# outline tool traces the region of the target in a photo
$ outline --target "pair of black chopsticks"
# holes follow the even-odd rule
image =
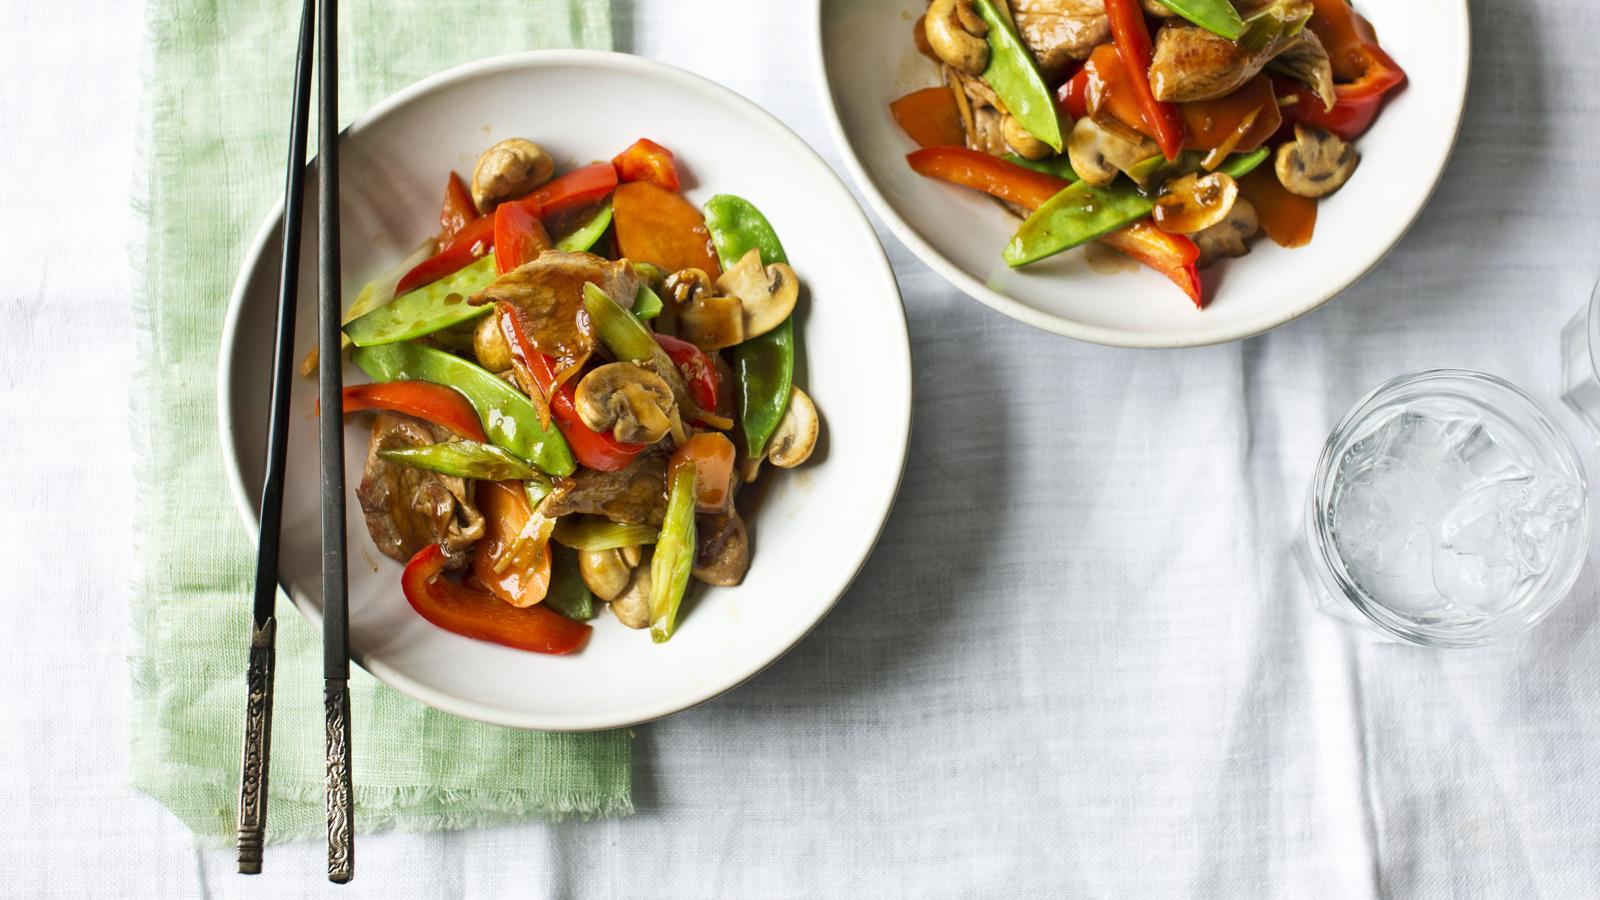
[[[319,418],[322,517],[322,561],[328,877],[332,882],[346,883],[353,874],[353,807],[351,771],[344,463],[342,405],[338,127],[337,0],[304,0],[299,34],[284,205],[283,242],[272,378],[268,445],[263,489],[250,647],[238,828],[238,866],[241,873],[260,873],[266,821],[275,635],[275,607],[294,346],[305,165],[314,38],[319,79],[318,146],[319,397],[322,414]]]

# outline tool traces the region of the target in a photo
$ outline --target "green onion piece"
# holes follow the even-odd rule
[[[659,348],[646,327],[607,295],[602,289],[589,281],[583,285],[584,305],[601,343],[620,361],[646,362],[651,360]]]
[[[557,520],[552,536],[555,542],[574,549],[591,552],[653,544],[657,541],[658,529],[652,526],[622,524],[597,516],[564,516]]]
[[[525,463],[498,447],[469,440],[453,440],[426,446],[380,450],[379,456],[388,461],[466,479],[544,481],[543,476]]]
[[[683,464],[673,473],[666,514],[651,561],[650,609],[652,642],[659,643],[669,640],[674,631],[676,616],[692,572],[697,540],[694,512],[695,508],[695,466]]]

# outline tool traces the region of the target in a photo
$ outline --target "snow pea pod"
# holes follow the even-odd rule
[[[1158,0],[1161,4],[1195,25],[1229,40],[1237,40],[1245,31],[1246,25],[1230,0]]]
[[[987,40],[990,47],[990,60],[982,75],[983,80],[993,89],[1010,114],[1032,135],[1060,153],[1064,144],[1053,95],[1046,85],[1031,53],[1025,45],[1008,18],[998,13],[992,0],[975,0],[973,7],[988,26]]]
[[[567,443],[554,426],[543,428],[537,410],[529,399],[506,382],[479,366],[443,351],[407,343],[400,343],[356,348],[351,355],[351,360],[375,381],[413,380],[426,381],[454,388],[467,398],[477,413],[487,435],[493,443],[550,475],[565,476],[574,472],[575,464]]]
[[[493,305],[473,306],[466,299],[489,286],[497,276],[494,254],[488,254],[462,269],[415,289],[356,319],[344,327],[344,333],[356,347],[376,346],[415,339],[485,315],[493,309]]]
[[[553,554],[551,577],[544,604],[570,619],[581,622],[593,619],[596,614],[594,598],[581,576],[578,567],[576,552],[568,548],[551,544],[547,550]]]
[[[462,478],[497,481],[508,480],[542,481],[548,486],[548,481],[538,472],[500,447],[464,439],[423,446],[380,450],[379,456],[388,461]]]
[[[1155,198],[1142,193],[1131,181],[1120,178],[1109,185],[1096,186],[1080,181],[1060,191],[1026,219],[1003,252],[1003,258],[1010,267],[1020,267],[1078,246],[1124,228],[1150,215],[1155,205]],[[1231,155],[1219,169],[1237,179],[1257,167],[1268,157],[1269,151],[1261,149],[1251,153]]]
[[[1039,160],[1029,160],[1015,153],[1007,153],[1001,158],[1006,161],[1025,168],[1071,182],[1080,180],[1078,175],[1073,169],[1067,155],[1055,155]]]
[[[792,389],[796,342],[792,315],[778,327],[764,334],[736,345],[733,349],[736,392],[747,455],[752,458],[760,458],[787,408]],[[729,269],[752,248],[760,249],[763,266],[788,262],[783,248],[770,224],[754,205],[740,197],[723,194],[710,198],[705,207],[706,224],[722,266]]]
[[[658,294],[647,284],[640,284],[631,311],[635,318],[641,321],[647,321],[656,317],[663,311],[664,305]]]
[[[600,238],[612,222],[612,203],[608,197],[591,218],[576,230],[556,242],[557,249],[569,252],[580,252],[590,250]]]

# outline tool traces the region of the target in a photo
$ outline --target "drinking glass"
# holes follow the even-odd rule
[[[1565,403],[1593,429],[1596,435],[1600,435],[1600,383],[1597,379],[1597,363],[1600,357],[1600,283],[1597,282],[1589,300],[1562,330],[1562,397]]]
[[[1526,630],[1548,614],[1571,591],[1587,554],[1589,525],[1586,478],[1573,444],[1530,396],[1498,377],[1465,370],[1437,369],[1399,376],[1374,390],[1345,416],[1326,441],[1306,502],[1299,557],[1316,591],[1319,609],[1378,638],[1446,649],[1477,646]]]

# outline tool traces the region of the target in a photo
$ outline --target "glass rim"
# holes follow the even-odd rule
[[[1590,375],[1600,381],[1600,279],[1597,279],[1592,289],[1586,315],[1587,348],[1590,365]]]
[[[1342,447],[1353,430],[1368,417],[1379,403],[1402,389],[1426,382],[1459,382],[1504,392],[1528,414],[1540,434],[1552,443],[1569,475],[1577,481],[1585,499],[1585,514],[1579,518],[1579,545],[1588,548],[1591,518],[1588,512],[1588,482],[1582,461],[1570,436],[1555,424],[1546,410],[1526,391],[1498,376],[1473,370],[1457,368],[1432,368],[1397,375],[1374,388],[1353,405],[1330,432],[1325,442],[1307,495],[1306,526],[1312,564],[1321,567],[1351,606],[1382,631],[1411,644],[1450,649],[1477,647],[1526,631],[1555,609],[1572,592],[1583,566],[1576,566],[1557,584],[1546,586],[1554,598],[1527,611],[1508,632],[1441,632],[1402,617],[1375,600],[1351,577],[1333,549],[1334,543],[1326,502]],[[1591,314],[1591,335],[1600,323],[1600,318]],[[1590,304],[1600,304],[1600,283]]]

